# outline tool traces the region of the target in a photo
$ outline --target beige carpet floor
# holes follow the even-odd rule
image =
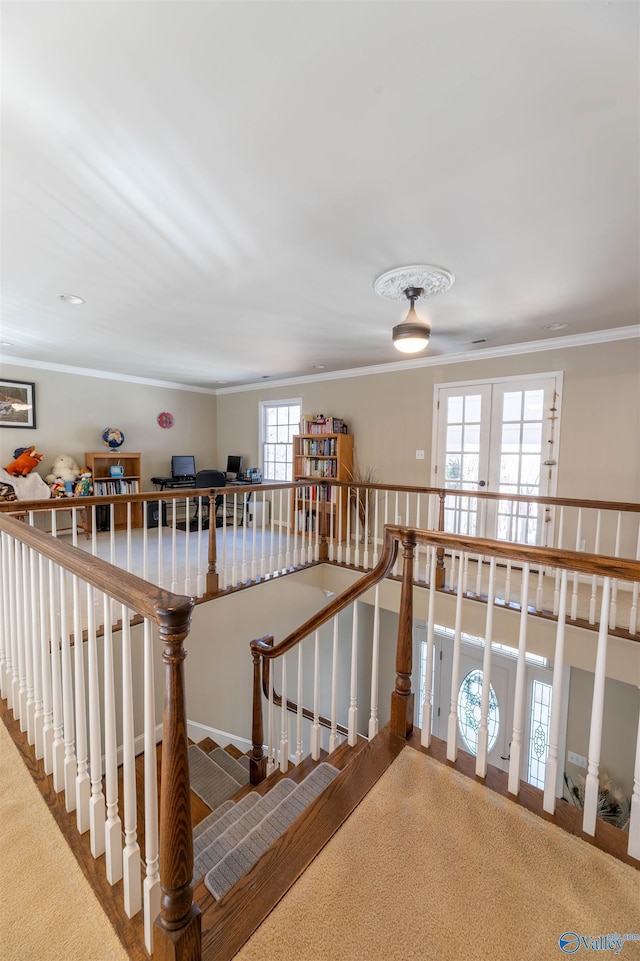
[[[0,961],[127,961],[128,956],[66,843],[2,722],[0,720]]]
[[[559,948],[559,938],[567,931],[588,938],[617,933],[640,935],[640,873],[445,766],[407,747],[240,952],[233,961],[419,961],[510,961],[558,959],[569,956]],[[625,942],[619,955],[628,961],[640,959],[640,939]],[[581,944],[577,956],[604,956]]]

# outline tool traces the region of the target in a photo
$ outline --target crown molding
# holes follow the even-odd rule
[[[149,386],[212,395],[221,395],[286,387],[298,384],[313,383],[437,366],[443,366],[487,359],[585,346],[640,337],[640,324],[575,335],[561,336],[507,346],[479,348],[469,351],[441,356],[432,356],[399,360],[395,362],[310,375],[303,375],[266,382],[262,380],[256,383],[220,388],[207,388],[106,371],[83,368],[17,357],[1,359],[4,366],[19,366]]]
[[[285,387],[297,384],[312,383],[436,366],[436,367],[481,360],[584,346],[607,342],[631,339],[640,337],[640,325],[629,326],[581,334],[550,338],[541,340],[499,347],[477,348],[473,350],[442,356],[434,356],[401,360],[390,363],[330,372],[314,375],[304,375],[272,381],[215,389],[217,395]]]
[[[83,368],[17,357],[11,357],[10,359],[2,358],[2,366],[23,366],[28,368],[49,370],[76,375],[156,387],[214,395],[217,391],[213,388],[207,388],[129,375],[113,372]]]

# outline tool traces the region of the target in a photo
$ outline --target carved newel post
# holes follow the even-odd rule
[[[184,608],[159,612],[160,627],[159,632],[164,645],[162,658],[165,666],[160,822],[160,856],[161,912],[154,925],[154,959],[161,961],[201,961],[201,924],[200,909],[193,901],[192,877],[193,867],[193,847],[184,672],[185,649],[182,644],[188,633],[193,602],[189,599]]]
[[[407,531],[406,538],[402,542],[404,550],[403,559],[403,572],[396,657],[396,683],[394,692],[392,693],[390,726],[391,732],[403,738],[407,738],[413,730],[414,695],[411,691],[412,653],[413,611],[413,572],[415,541],[415,534]]]

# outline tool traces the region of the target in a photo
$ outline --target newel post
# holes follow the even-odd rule
[[[185,650],[183,644],[189,630],[193,601],[183,608],[158,612],[160,625],[159,632],[164,645],[162,657],[165,669],[161,779],[160,830],[160,858],[161,910],[154,927],[154,957],[160,961],[201,961],[201,924],[200,909],[193,901],[192,877],[193,867],[193,847],[184,671]]]
[[[436,547],[436,564],[435,585],[436,589],[443,589],[445,585],[445,551],[444,547]],[[438,528],[439,532],[444,532],[445,526],[445,505],[446,491],[442,490],[439,493],[439,505]]]
[[[216,522],[216,498],[215,494],[209,494],[209,511],[208,515],[209,519],[208,530],[208,567],[206,577],[206,594],[217,594],[219,591],[219,576],[217,570]]]
[[[262,676],[263,658],[259,649],[255,648],[252,643],[253,671],[253,702],[252,725],[252,753],[250,759],[250,783],[255,786],[265,779],[267,760],[263,750],[264,736],[264,729],[262,703]]]
[[[414,695],[411,690],[413,619],[413,575],[415,536],[414,532],[407,532],[406,539],[402,541],[404,550],[403,559],[403,571],[396,656],[396,684],[391,700],[391,708],[390,727],[391,733],[406,738],[413,732]]]

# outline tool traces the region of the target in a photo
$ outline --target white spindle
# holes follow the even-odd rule
[[[102,758],[100,712],[100,696],[97,643],[95,620],[94,598],[95,590],[90,585],[86,585],[87,595],[87,649],[88,659],[89,713],[90,794],[89,822],[90,826],[90,848],[94,859],[105,852],[105,802],[102,786]]]
[[[640,860],[640,714],[638,720],[638,728],[636,738],[636,745],[634,769],[634,783],[631,801],[630,812],[628,853],[633,857]]]
[[[14,719],[19,719],[20,706],[19,701],[19,622],[20,622],[18,597],[19,577],[19,545],[17,541],[10,540],[10,554],[8,567],[9,579],[9,596],[10,644],[11,654],[10,663],[11,675],[7,682],[8,705],[13,711]]]
[[[561,570],[557,567],[555,573],[554,598],[553,611],[554,615],[557,615],[559,611],[560,585],[561,581]],[[560,550],[563,546],[563,533],[564,507],[561,505],[559,513],[558,535],[557,548]]]
[[[609,629],[614,630],[616,626],[617,614],[617,604],[618,582],[617,578],[612,580],[611,587],[610,604],[610,608],[608,620]],[[620,557],[620,542],[621,534],[622,512],[619,511],[617,515],[617,523],[614,556]]]
[[[49,632],[49,627],[47,611],[50,600],[48,593],[50,586],[45,577],[45,558],[40,554],[38,559],[40,592],[40,647],[42,698],[42,756],[46,775],[52,773],[53,715],[52,710],[52,689],[50,648],[55,642],[55,634]]]
[[[378,544],[379,542],[378,532],[379,528],[379,492],[376,490],[374,497],[375,497],[374,504],[374,525],[372,534],[373,548],[372,566],[376,566],[378,562],[379,558]]]
[[[338,499],[338,512],[336,536],[338,539],[337,562],[342,564],[343,554],[343,537],[342,533],[343,529],[343,488],[337,488],[336,492]]]
[[[371,702],[368,732],[369,739],[371,739],[377,734],[379,729],[378,706],[379,670],[380,615],[379,592],[379,583],[375,585],[374,598],[374,612],[372,646],[371,685]]]
[[[604,711],[604,700],[606,673],[607,642],[608,638],[607,619],[611,590],[611,578],[605,577],[603,583],[599,630],[594,677],[588,757],[588,771],[585,784],[584,806],[582,830],[591,836],[595,835],[599,789],[599,772]]]
[[[450,694],[450,708],[448,720],[447,751],[447,759],[454,762],[457,757],[457,737],[458,715],[457,710],[461,652],[461,645],[462,605],[463,595],[461,577],[464,565],[465,554],[461,552],[458,569],[458,579],[455,618],[451,689]]]
[[[276,556],[274,552],[274,547],[276,539],[275,531],[276,515],[276,498],[275,496],[271,498],[270,521],[270,536],[269,540],[270,552],[268,563],[268,571],[271,575],[275,569]],[[280,515],[278,512],[278,522],[280,522]],[[266,569],[263,574],[267,572]]]
[[[137,837],[137,812],[133,701],[130,621],[129,610],[123,605],[122,610],[122,724],[123,756],[122,760],[124,808],[125,847],[123,854],[123,871],[124,905],[127,916],[132,917],[141,909],[140,853]]]
[[[8,685],[10,666],[10,638],[9,615],[9,590],[8,567],[8,548],[9,538],[3,531],[0,535],[0,560],[2,571],[0,586],[1,604],[0,615],[0,696],[4,699],[8,698],[9,683]]]
[[[70,641],[67,612],[66,571],[59,567],[60,582],[59,600],[60,604],[61,646],[62,672],[62,694],[64,737],[64,776],[65,806],[68,813],[76,809],[76,785],[77,765],[75,756],[73,694]]]
[[[331,700],[331,722],[329,742],[329,753],[332,753],[338,745],[337,722],[337,689],[338,667],[338,642],[339,638],[338,621],[338,616],[336,615],[333,620],[333,640],[332,663]]]
[[[551,702],[551,713],[549,731],[549,747],[545,773],[545,783],[543,799],[543,810],[548,813],[553,814],[555,810],[559,756],[559,745],[562,704],[562,699],[564,664],[564,646],[567,600],[567,583],[568,577],[567,570],[562,570],[561,578],[558,617],[557,624]]]
[[[64,775],[65,755],[61,666],[60,662],[61,650],[60,601],[56,593],[56,587],[58,582],[56,578],[56,569],[52,561],[48,561],[49,596],[49,617],[52,693],[52,716],[53,732],[51,750],[51,772],[53,776],[54,792],[59,793],[64,789]],[[45,771],[49,773],[46,768],[46,760],[47,756],[45,752]]]
[[[248,574],[247,551],[247,540],[246,536],[247,532],[248,514],[247,494],[244,490],[240,495],[242,506],[242,546],[241,583],[247,584]]]
[[[153,638],[151,622],[145,618],[144,625],[144,740],[145,848],[146,874],[143,889],[145,944],[149,953],[153,954],[153,932],[154,922],[160,911],[161,894],[159,865],[157,770],[154,675]]]
[[[570,620],[576,620],[577,616],[578,593],[579,579],[579,572],[573,571],[573,583],[571,601],[571,607]],[[582,508],[578,508],[578,513],[576,534],[575,551],[580,551],[582,538]]]
[[[597,593],[597,575],[592,575],[591,593],[588,618],[591,625],[595,624],[596,601]],[[597,511],[596,529],[594,549],[594,554],[599,554],[600,550],[601,510]]]
[[[487,773],[488,761],[488,719],[490,699],[493,631],[493,621],[495,597],[495,567],[496,559],[493,555],[490,560],[485,629],[482,678],[481,713],[480,727],[478,733],[478,745],[476,761],[476,775],[485,778]]]
[[[637,627],[638,598],[639,594],[639,584],[636,580],[633,585],[629,622],[629,632],[632,634],[636,633]],[[636,560],[640,560],[640,523],[639,525],[636,555]]]
[[[351,513],[352,491],[356,490],[353,488],[347,488],[346,509],[346,539],[345,564],[349,566],[351,562]]]
[[[365,570],[369,570],[369,557],[370,523],[369,519],[370,505],[370,492],[368,488],[365,491],[365,510],[363,530],[363,544],[364,548],[363,553],[363,566]]]
[[[16,574],[17,600],[16,608],[18,615],[17,621],[18,653],[18,682],[17,703],[19,707],[20,731],[25,732],[28,726],[27,697],[27,652],[31,646],[26,641],[28,637],[28,624],[25,600],[26,586],[26,547],[18,542],[17,547],[17,558],[18,562]]]
[[[361,532],[360,509],[360,505],[363,492],[362,488],[357,487],[353,489],[355,494],[354,503],[354,523],[355,527],[354,546],[354,567],[360,567],[360,548]]]
[[[261,542],[260,546],[261,550],[261,560],[259,568],[261,578],[263,578],[267,572],[266,561],[266,542],[267,502],[270,506],[269,511],[269,521],[271,521],[271,500],[267,501],[265,493],[261,491],[262,500],[261,523]]]
[[[291,570],[291,531],[293,518],[292,517],[292,499],[289,495],[289,491],[285,491],[285,495],[287,507],[286,518],[286,528],[285,535],[286,539],[285,566],[287,570]]]
[[[297,764],[301,763],[304,756],[303,747],[303,688],[302,684],[303,678],[303,644],[299,643],[297,649],[297,693],[296,716],[296,750],[295,755]],[[314,711],[315,709],[315,690],[316,686],[317,670],[314,674]]]
[[[33,729],[35,756],[39,759],[43,758],[43,728],[44,724],[43,703],[41,644],[41,613],[45,606],[46,598],[43,584],[40,575],[43,568],[42,555],[39,555],[40,561],[39,567],[35,549],[30,551],[31,614],[33,674],[33,694],[34,706]]]
[[[268,735],[267,744],[268,748],[267,771],[267,775],[273,773],[276,769],[275,723],[274,718],[273,680],[273,661],[270,659],[266,659],[268,684],[268,712],[267,717]]]
[[[284,539],[282,534],[283,518],[282,500],[283,492],[281,487],[278,492],[279,496],[279,508],[278,510],[279,526],[277,564],[277,570],[282,572],[284,564],[284,557],[282,549],[284,543]]]
[[[282,689],[281,720],[280,757],[280,768],[281,772],[286,774],[288,770],[289,756],[288,722],[287,703],[287,653],[282,656]]]
[[[76,756],[77,764],[76,787],[76,820],[79,833],[88,832],[90,825],[90,805],[91,785],[88,769],[88,760],[84,663],[84,654],[82,612],[79,590],[79,580],[75,574],[72,578],[73,594],[75,694]]]
[[[104,723],[105,757],[106,823],[105,828],[105,863],[107,879],[112,886],[122,878],[122,861],[121,822],[118,810],[117,742],[116,729],[116,711],[111,612],[111,600],[103,594],[104,615],[103,671],[104,677]]]
[[[431,742],[432,716],[432,703],[433,693],[432,689],[434,642],[434,635],[436,563],[437,559],[436,548],[432,546],[429,550],[430,556],[429,579],[428,620],[427,629],[427,650],[425,670],[425,682],[424,699],[422,707],[422,718],[421,741],[422,746],[429,747]]]
[[[170,588],[173,593],[177,592],[177,536],[178,532],[177,525],[173,524],[171,532],[171,575]],[[189,498],[184,498],[185,533],[190,531],[190,502]],[[198,501],[199,505],[201,502],[201,497]]]
[[[311,735],[311,752],[313,761],[320,758],[322,743],[322,730],[320,724],[319,695],[320,685],[320,666],[319,651],[320,639],[319,630],[315,630],[314,639],[314,716]],[[300,663],[302,658],[302,645],[299,645],[300,655]]]
[[[526,676],[526,653],[528,618],[528,606],[527,601],[530,570],[529,562],[525,562],[523,566],[521,584],[521,608],[519,628],[518,658],[517,662],[515,688],[513,718],[513,728],[510,752],[510,757],[508,779],[508,792],[514,795],[519,795],[524,722]]]
[[[353,604],[352,639],[351,646],[350,700],[348,720],[348,742],[350,746],[354,746],[357,742],[357,718],[358,714],[357,703],[357,681],[358,659],[358,603],[356,600]]]

